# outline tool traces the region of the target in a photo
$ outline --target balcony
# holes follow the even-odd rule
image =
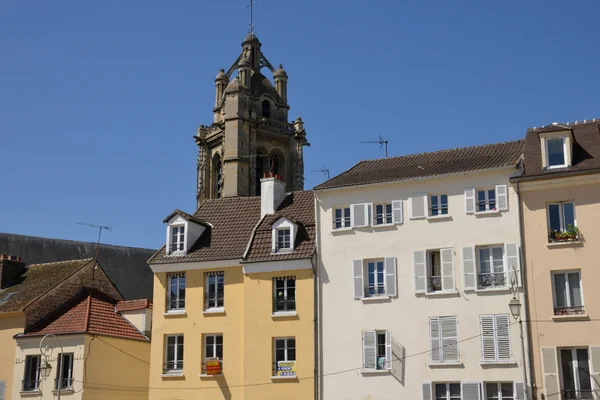
[[[478,279],[479,287],[485,288],[490,287],[502,287],[506,286],[506,274],[503,272],[497,272],[495,273],[485,273],[479,274]]]
[[[594,391],[592,390],[564,390],[562,391],[561,392],[561,400],[581,400],[594,399]]]
[[[554,307],[554,315],[574,315],[583,314],[585,313],[584,306],[571,306],[569,307]]]
[[[40,380],[23,380],[22,383],[22,391],[25,392],[29,392],[38,391],[40,386]]]
[[[428,278],[428,285],[429,292],[441,291],[442,289],[442,281],[441,276],[433,276]]]

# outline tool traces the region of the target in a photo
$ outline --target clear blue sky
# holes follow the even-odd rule
[[[177,0],[35,1],[5,0],[0,3],[0,231],[94,242],[97,232],[76,224],[77,220],[115,226],[113,231],[104,235],[105,243],[158,248],[166,237],[162,220],[176,207],[193,213],[195,197],[196,147],[192,138],[199,124],[211,124],[215,76],[220,68],[228,68],[237,56],[248,29],[249,15],[245,0]],[[362,159],[384,157],[378,146],[359,143],[381,135],[390,141],[391,156],[522,138],[527,127],[599,117],[600,2],[592,0],[570,1],[417,1],[259,0],[255,10],[255,27],[265,53],[273,64],[283,63],[289,74],[290,119],[303,116],[312,146],[306,150],[306,189],[323,181],[323,174],[309,172],[326,165],[334,176]]]

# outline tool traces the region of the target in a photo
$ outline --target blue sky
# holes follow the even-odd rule
[[[227,69],[237,56],[248,29],[249,15],[245,0],[177,0],[35,1],[5,0],[0,3],[0,181],[3,187],[0,203],[0,231],[94,242],[97,232],[75,223],[79,221],[115,226],[113,231],[103,235],[103,242],[156,249],[165,239],[162,219],[175,208],[194,212],[195,194],[196,147],[192,139],[199,124],[211,124],[215,75],[221,67]],[[259,0],[255,10],[255,28],[266,55],[273,64],[283,63],[289,75],[290,119],[303,116],[311,145],[306,151],[306,188],[311,188],[325,178],[314,171],[326,165],[334,176],[363,159],[384,157],[378,146],[359,143],[382,136],[389,141],[390,156],[522,138],[527,127],[600,117],[598,106],[600,54],[598,50],[600,2],[589,0],[572,1],[409,1]]]

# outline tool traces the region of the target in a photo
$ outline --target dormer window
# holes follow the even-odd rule
[[[185,232],[185,226],[171,226],[171,253],[180,252],[184,252]]]
[[[294,223],[286,218],[282,217],[272,225],[272,253],[278,253],[293,252],[295,240],[298,230],[298,226]]]
[[[564,168],[572,166],[572,155],[573,139],[570,131],[562,131],[560,132],[541,133],[540,135],[542,150],[542,167],[546,169]]]
[[[291,229],[289,228],[279,228],[281,229],[277,229],[277,249],[278,251],[282,251],[291,250]]]
[[[167,256],[183,256],[189,251],[210,224],[193,215],[184,212],[176,209],[172,214],[167,217],[163,222],[167,223],[166,234],[166,242],[165,251]]]

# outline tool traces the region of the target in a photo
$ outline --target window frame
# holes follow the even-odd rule
[[[545,152],[546,160],[546,169],[551,169],[566,168],[568,165],[567,159],[568,160],[567,154],[568,154],[567,136],[558,136],[554,137],[548,137],[544,139]],[[563,160],[563,164],[559,165],[550,165],[550,159],[549,142],[553,140],[558,140],[562,140]]]
[[[376,258],[372,259],[367,259],[363,260],[363,273],[366,278],[365,282],[363,283],[364,297],[369,298],[383,297],[387,296],[386,273],[385,262],[385,258]],[[369,266],[370,262],[374,264],[374,286],[372,287],[376,288],[375,292],[372,294],[369,293]],[[383,277],[381,283],[378,277],[379,273],[378,268],[381,263]],[[380,283],[384,286],[380,286],[379,283]],[[381,287],[383,291],[380,292]]]
[[[296,290],[297,292],[296,277],[294,276],[287,276],[285,277],[274,277],[272,281],[273,283],[273,314],[284,313],[296,312]],[[277,286],[277,282],[281,282],[279,281],[283,281],[283,294],[284,310],[277,310],[277,301],[278,297],[277,294],[278,290]],[[288,299],[288,290],[290,289],[289,285],[290,281],[293,281],[293,300]],[[293,302],[293,308],[290,308],[290,303]]]
[[[442,270],[441,249],[427,249],[425,255],[426,253],[426,280],[427,278],[426,287],[426,293],[432,293],[441,292],[444,290],[442,280]],[[431,274],[432,269],[431,254],[437,253],[438,260],[439,266],[439,275],[435,276]],[[433,281],[434,277],[439,279],[439,289],[435,289],[433,285]]]
[[[282,361],[285,362],[292,362],[297,363],[297,341],[295,336],[290,336],[286,337],[273,337],[272,341],[272,345],[273,357],[272,356],[273,363],[273,367],[272,376],[277,376],[278,370],[278,362]],[[277,352],[278,348],[277,345],[278,341],[283,341],[284,345],[283,349],[284,351],[284,359],[278,360],[277,357]],[[290,359],[289,352],[290,348],[294,350],[294,355],[293,360]],[[293,339],[293,346],[289,346],[289,341]],[[294,377],[295,375],[289,375]]]
[[[174,224],[169,227],[170,239],[169,247],[170,249],[170,254],[184,254],[186,250],[186,224]],[[176,241],[173,241],[175,237]]]
[[[462,391],[461,382],[436,382],[433,384],[433,388],[432,399],[434,400],[438,400],[437,391],[437,389],[436,391],[438,385],[444,385],[446,389],[446,393],[443,399],[444,400],[461,400],[462,398]],[[456,396],[452,397],[450,391],[450,385],[458,385],[459,389],[459,394],[457,398]]]
[[[373,226],[378,226],[393,225],[394,221],[393,220],[393,207],[392,202],[384,202],[378,203],[373,204]],[[378,207],[381,207],[382,209],[381,213],[378,212]],[[378,219],[381,219],[381,222],[378,222]]]
[[[73,379],[74,357],[74,353],[59,353],[57,360],[57,367],[55,383],[54,387],[57,391],[59,388],[59,381],[60,383],[60,390],[69,390],[73,388]],[[64,361],[66,357],[70,358],[69,366],[65,375]],[[59,377],[61,366],[63,364],[63,376]],[[62,385],[62,382],[66,380],[67,381],[65,386]]]
[[[494,212],[498,211],[498,202],[496,190],[496,187],[490,189],[475,189],[475,214],[479,213]],[[479,196],[480,191],[484,193],[485,206],[485,210],[479,210],[480,203]],[[494,206],[492,209],[490,206],[490,197],[489,195],[492,190],[494,193]]]
[[[183,374],[184,365],[185,343],[183,334],[169,334],[164,336],[165,339],[164,344],[164,355],[163,374]],[[174,350],[173,353],[174,357],[172,362],[168,361],[168,356],[169,338],[174,338],[175,340],[173,346]],[[169,362],[173,364],[174,368],[169,369],[168,366]],[[181,358],[179,352],[179,347],[181,343],[182,351]],[[178,368],[176,367],[181,366]]]
[[[562,354],[563,351],[570,351],[572,364],[571,365],[572,370],[571,372],[575,386],[575,392],[582,392],[581,385],[581,381],[579,363],[577,356],[577,350],[585,350],[587,354],[587,367],[590,374],[589,378],[592,389],[592,394],[594,391],[594,380],[591,355],[591,348],[583,346],[579,347],[575,346],[576,347],[561,347],[557,348],[557,357],[558,355],[557,363],[560,373],[560,380],[559,384],[561,389],[561,393],[571,390],[564,389],[564,378]]]
[[[204,284],[204,295],[205,299],[204,304],[204,311],[214,310],[216,311],[220,311],[224,309],[224,289],[225,285],[224,278],[224,271],[209,271],[204,274],[205,279]],[[210,297],[211,289],[210,291],[211,285],[214,289],[214,295]],[[222,286],[222,293],[220,293],[219,288],[220,283]],[[222,277],[222,282],[219,282],[219,277]],[[210,282],[215,276],[214,282]]]
[[[293,250],[292,245],[292,227],[286,226],[276,228],[276,248],[277,252],[287,252]],[[283,233],[283,239],[284,240],[280,241],[280,234]],[[285,232],[287,231],[287,242],[286,241],[286,236]],[[287,243],[287,247],[284,245]]]
[[[345,207],[339,207],[333,208],[333,214],[332,212],[333,222],[333,230],[337,230],[341,229],[350,228],[352,227],[351,220],[351,206]],[[339,210],[341,215],[339,218],[336,215]],[[346,217],[346,210],[348,211],[348,215]],[[340,226],[338,228],[338,222]]]
[[[41,377],[41,354],[35,354],[33,355],[26,355],[25,360],[24,372],[21,390],[24,392],[35,392],[40,391]],[[30,377],[32,371],[30,370],[33,366],[35,373],[35,379],[31,380]],[[35,366],[32,365],[33,361],[31,360],[36,360]],[[33,381],[33,386],[30,385]]]
[[[573,208],[573,226],[577,228],[577,222],[575,202],[571,200],[567,201],[557,202],[550,202],[546,204],[547,218],[548,230],[550,233],[555,231],[552,231],[550,216],[550,206],[558,206],[559,212],[559,222],[560,228],[559,232],[566,232],[568,229],[565,219],[564,206],[566,204],[572,204]]]
[[[436,217],[449,216],[449,198],[448,194],[444,193],[438,194],[432,194],[428,196],[428,217]],[[435,198],[437,203],[436,208],[437,213],[435,215],[433,212],[433,200]],[[446,196],[446,201],[445,205],[446,205],[445,209],[446,213],[443,213],[444,209],[442,201],[442,196]]]
[[[508,381],[503,382],[483,382],[483,392],[484,400],[516,400],[515,386],[514,382]],[[502,391],[502,387],[503,383],[504,385],[510,384],[513,393],[512,396],[508,397],[503,396]],[[489,397],[490,393],[488,391],[488,386],[493,384],[497,385],[496,386],[496,391],[495,395],[498,397]]]
[[[475,246],[476,254],[477,289],[482,290],[493,288],[504,288],[508,286],[506,257],[504,245],[496,244],[492,245]],[[490,266],[490,271],[487,275],[492,276],[492,283],[489,285],[483,285],[482,282],[481,255],[481,250],[488,249],[489,251],[489,257],[488,261]],[[493,250],[496,249],[500,249],[502,253],[502,272],[494,272],[494,263]],[[494,283],[494,276],[501,273],[503,284],[498,285]]]
[[[185,307],[186,287],[187,281],[186,272],[178,272],[176,273],[171,273],[167,274],[168,287],[167,292],[167,312],[171,312],[184,311]],[[177,307],[172,307],[172,302],[171,281],[173,278],[177,278],[177,284],[178,288],[177,293],[177,297],[175,300],[177,303]],[[181,308],[181,301],[182,303],[181,294],[181,280],[182,276],[184,278],[183,287],[183,305]]]
[[[566,309],[574,307],[579,307],[583,310],[585,309],[585,305],[584,298],[582,276],[581,270],[561,270],[557,271],[552,271],[552,283],[553,305],[555,310],[560,308],[564,308]],[[574,274],[574,273],[578,274],[579,280],[579,285],[581,306],[575,306],[571,303],[573,303],[573,299],[571,299],[570,288],[569,274]],[[567,305],[560,307],[557,304],[556,281],[555,279],[557,275],[564,275],[565,279],[565,297]]]
[[[202,360],[202,369],[203,373],[206,373],[206,364],[208,358],[216,358],[219,360],[221,371],[221,376],[223,373],[224,345],[224,335],[221,333],[214,333],[212,334],[204,334],[203,337]],[[213,342],[210,346],[213,356],[207,357],[209,348],[208,339],[213,338]],[[221,357],[217,357],[217,352],[218,346],[221,346]],[[221,342],[219,345],[217,342],[217,338],[221,338]]]

